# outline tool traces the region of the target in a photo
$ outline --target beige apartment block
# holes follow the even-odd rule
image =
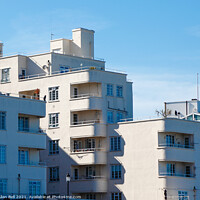
[[[8,93],[2,93],[1,91],[0,96],[0,196],[3,195],[4,196],[11,195],[13,199],[17,198],[21,198],[38,195],[42,195],[46,194],[46,164],[40,161],[39,151],[46,149],[46,135],[45,131],[40,128],[40,119],[45,117],[46,113],[46,107],[44,101],[34,97],[28,96],[28,98],[20,98],[19,95],[15,95]],[[20,196],[17,195],[24,195]]]

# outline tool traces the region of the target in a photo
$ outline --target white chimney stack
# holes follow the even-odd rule
[[[0,57],[3,57],[3,44],[0,40]]]

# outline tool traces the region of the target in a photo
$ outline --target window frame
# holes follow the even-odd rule
[[[1,186],[0,188],[2,188],[2,192],[1,190],[0,192],[0,195],[6,195],[7,193],[7,179],[2,179],[1,177],[0,181],[0,185],[2,185],[2,187]]]
[[[49,98],[49,102],[54,102],[59,101],[59,86],[55,86],[53,87],[49,87],[48,90]]]
[[[42,194],[41,193],[41,181],[37,181],[29,180],[29,195],[33,196],[38,195]],[[38,190],[39,187],[39,192]]]
[[[114,96],[113,92],[113,88],[114,88],[113,84],[107,84],[107,88],[106,86],[107,90],[107,93],[106,91],[107,96]]]
[[[116,192],[118,193],[114,192],[112,193],[111,194],[111,200],[122,200],[122,192]]]
[[[121,85],[117,85],[116,88],[116,96],[119,97],[123,97],[123,86]]]
[[[0,145],[0,164],[6,164],[6,145]]]
[[[114,123],[114,112],[109,110],[107,112],[107,123],[111,124]]]
[[[122,177],[122,165],[121,164],[117,165],[116,164],[112,164],[110,167],[111,174],[110,175],[110,179],[121,179]]]
[[[10,68],[3,68],[5,69],[1,69],[1,83],[5,83],[10,82]]]
[[[59,167],[49,167],[49,182],[56,182],[60,181],[59,171]]]
[[[29,150],[27,149],[18,149],[18,164],[21,165],[29,165],[30,161],[29,163],[29,156],[30,158],[29,154]]]
[[[48,128],[58,128],[59,126],[59,114],[61,113],[49,113],[49,121]]]
[[[117,112],[117,122],[121,122],[123,118],[123,113],[121,112]]]
[[[111,137],[110,138],[110,151],[121,151],[121,136],[113,136]]]
[[[29,123],[30,123],[29,117],[22,116],[18,116],[18,131],[29,132],[30,131],[29,127],[30,127]]]
[[[59,140],[49,140],[49,155],[55,155],[59,154]]]
[[[6,112],[2,111],[0,111],[0,130],[6,130]]]

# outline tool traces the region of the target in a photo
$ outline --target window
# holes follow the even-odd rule
[[[108,111],[107,114],[107,123],[113,123],[113,112],[112,111]]]
[[[190,166],[186,166],[185,169],[185,176],[187,177],[191,177],[191,167]]]
[[[174,140],[175,142],[174,137],[173,135],[172,135],[166,135],[166,145],[169,146],[174,146]]]
[[[189,137],[185,137],[184,141],[185,140],[184,142],[185,144],[185,148],[190,148],[190,138]]]
[[[29,164],[29,151],[28,150],[24,150],[20,149],[22,150],[18,150],[18,164],[27,165]]]
[[[74,88],[74,96],[72,97],[77,98],[78,96],[78,88]]]
[[[118,137],[111,137],[110,140],[110,151],[120,151],[121,149],[121,137],[120,136]]]
[[[78,169],[74,169],[74,178],[75,180],[79,179],[79,173]]]
[[[59,98],[59,94],[58,93],[59,87],[50,87],[49,90],[49,101],[57,101]]]
[[[95,148],[95,139],[86,139],[86,148],[93,149]]]
[[[121,86],[117,86],[116,89],[116,96],[119,97],[123,97],[123,87]]]
[[[0,112],[0,130],[6,130],[6,113],[4,112]]]
[[[73,124],[76,125],[78,124],[78,114],[73,114]]]
[[[50,167],[49,170],[49,181],[53,181],[51,182],[55,181],[59,181],[59,167]]]
[[[59,127],[57,126],[59,126],[59,121],[58,116],[59,118],[59,113],[51,113],[53,114],[49,114],[49,128]]]
[[[29,118],[27,117],[18,117],[18,130],[21,131],[25,131],[29,132]]]
[[[49,153],[50,155],[59,154],[59,140],[53,140],[49,141]]]
[[[122,193],[112,193],[111,196],[111,200],[122,200]]]
[[[89,179],[93,179],[96,175],[96,173],[95,166],[90,166],[86,167],[86,178]]]
[[[5,82],[3,83],[8,82],[10,81],[10,69],[8,68],[4,69],[2,69],[2,77],[1,82]]]
[[[80,149],[82,149],[82,142],[77,140],[74,140],[74,151],[76,151]]]
[[[89,200],[96,200],[96,194],[86,194],[86,199]]]
[[[41,185],[40,181],[29,181],[29,195],[33,196],[38,195],[40,195],[41,194],[40,189],[41,189]]]
[[[123,118],[123,114],[121,113],[117,113],[117,122],[123,121],[122,120]]]
[[[69,66],[60,66],[60,73],[70,72],[69,71]]]
[[[169,163],[167,163],[167,175],[170,176],[174,176],[175,174],[175,164]]]
[[[107,96],[113,96],[113,85],[111,84],[107,84]]]
[[[121,165],[111,165],[111,179],[120,179],[121,177]]]
[[[6,162],[6,146],[2,145],[0,145],[0,164],[5,164]]]
[[[7,193],[7,180],[5,179],[0,179],[0,195],[6,195]]]
[[[189,200],[188,193],[189,192],[183,191],[178,191],[178,194],[179,200]]]

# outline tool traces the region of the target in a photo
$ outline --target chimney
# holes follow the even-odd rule
[[[0,40],[0,57],[3,57],[3,44]]]

